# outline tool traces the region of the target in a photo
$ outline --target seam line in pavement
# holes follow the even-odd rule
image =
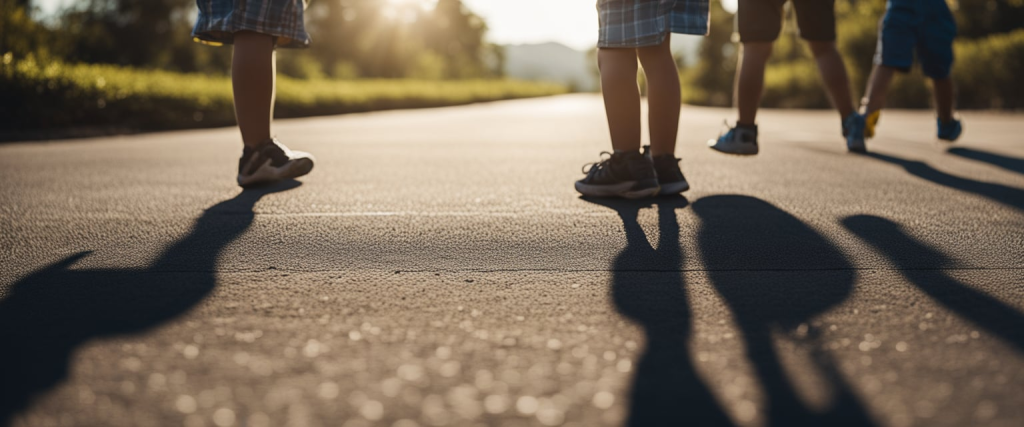
[[[665,273],[676,272],[680,273],[699,272],[816,272],[839,271],[885,271],[889,272],[904,271],[1024,271],[1024,267],[969,267],[947,268],[846,268],[794,269],[453,269],[419,270],[366,269],[330,270],[314,270],[286,269],[275,267],[274,269],[254,270],[164,270],[150,271],[127,269],[124,272],[144,274],[206,273],[233,274],[248,274],[274,272],[293,274],[314,273],[378,272],[405,273],[492,273],[515,272],[565,273],[616,272],[642,272]]]

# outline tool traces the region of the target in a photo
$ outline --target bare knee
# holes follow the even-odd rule
[[[636,49],[637,55],[641,63],[665,59],[666,58],[671,58],[671,47],[666,43],[659,44],[661,45],[642,47]]]
[[[808,41],[808,45],[814,57],[819,57],[832,54],[837,53],[837,49],[834,41]]]
[[[769,42],[750,42],[746,43],[743,43],[741,47],[741,57],[743,61],[750,61],[763,63],[767,62],[771,55],[773,50],[773,43]]]
[[[598,66],[603,76],[604,75],[622,73],[636,73],[638,69],[637,56],[635,49],[617,49],[601,48],[598,53]]]

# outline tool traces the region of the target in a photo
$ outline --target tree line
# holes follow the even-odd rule
[[[302,78],[334,77],[339,78],[393,78],[410,77],[430,79],[477,78],[499,76],[504,66],[501,47],[486,42],[487,24],[458,0],[438,0],[426,8],[414,3],[395,3],[376,0],[312,0],[306,12],[307,29],[314,41],[309,49],[280,51],[280,72]],[[30,55],[77,63],[96,63],[187,72],[226,73],[230,63],[230,49],[203,46],[192,41],[190,34],[197,12],[195,0],[83,0],[54,16],[40,16],[31,0],[0,0],[0,55],[9,52],[20,57]]]

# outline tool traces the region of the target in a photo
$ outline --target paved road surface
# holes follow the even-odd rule
[[[966,112],[967,134],[954,148],[936,142],[930,113],[888,112],[868,157],[846,153],[832,112],[767,111],[762,114],[762,154],[755,158],[728,157],[703,148],[729,111],[685,107],[679,151],[694,189],[685,196],[639,203],[581,200],[571,188],[581,166],[609,146],[599,97],[578,95],[461,107],[282,121],[276,131],[290,146],[315,152],[320,162],[312,175],[298,183],[242,193],[232,185],[238,146],[233,128],[0,146],[0,424],[111,426],[582,426],[737,425],[1021,426],[1024,417],[1024,116]]]

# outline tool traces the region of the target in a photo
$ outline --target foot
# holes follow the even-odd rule
[[[756,125],[748,126],[738,124],[730,129],[716,140],[709,140],[708,144],[710,148],[727,154],[744,155],[755,155],[759,152],[757,139],[758,135],[758,130]]]
[[[847,147],[849,152],[866,153],[866,149],[865,136],[866,120],[864,116],[858,113],[852,113],[843,121],[843,127],[847,142]]]
[[[961,135],[963,130],[962,121],[955,119],[953,119],[948,122],[943,122],[940,118],[938,121],[938,138],[950,142],[955,142]]]
[[[590,164],[584,167],[584,173],[588,176],[576,182],[575,186],[576,190],[585,196],[600,197],[621,197],[631,199],[636,199],[656,196],[660,189],[653,165],[650,160],[645,157],[638,151],[629,151],[613,154],[601,153],[610,156],[598,162]]]
[[[246,147],[239,162],[239,172],[237,178],[238,184],[244,187],[271,183],[283,180],[296,178],[308,174],[314,166],[314,158],[307,153],[290,150],[278,141],[272,138],[264,142],[257,148]]]
[[[679,165],[680,159],[668,154],[654,156],[650,153],[649,146],[644,146],[644,156],[652,161],[660,188],[659,195],[675,195],[689,190],[690,186],[682,172]]]

